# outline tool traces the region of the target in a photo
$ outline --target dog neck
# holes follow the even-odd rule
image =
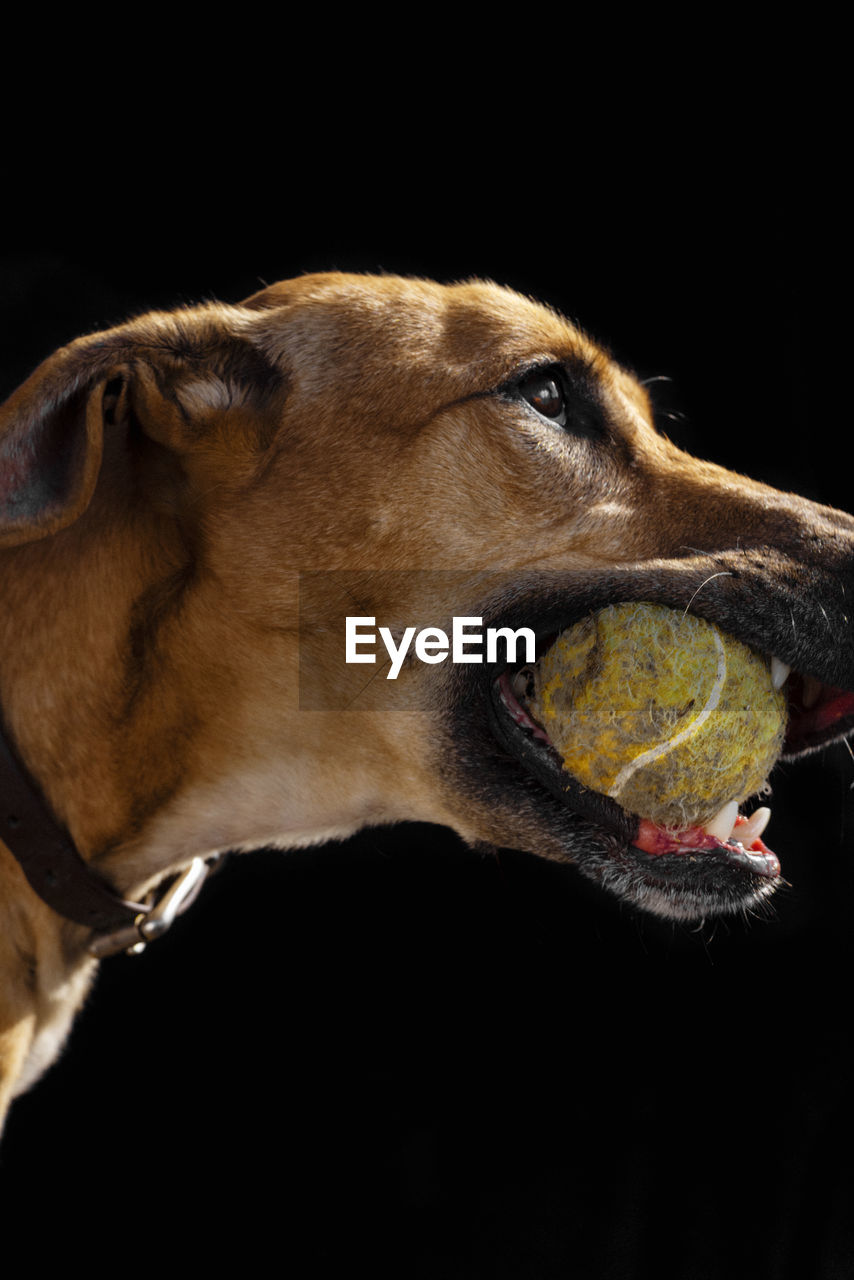
[[[92,935],[88,949],[95,955],[111,954],[118,950],[135,949],[161,934],[171,922],[171,915],[163,926],[163,910],[155,902],[137,903],[119,897],[105,880],[84,862],[67,832],[60,826],[9,742],[0,718],[0,835],[38,897],[64,919],[85,927]],[[193,887],[202,876],[195,870]],[[177,903],[173,915],[184,904]],[[188,893],[183,899],[189,906]]]
[[[297,575],[291,588],[277,580],[279,606],[272,626],[266,620],[271,595],[255,586],[251,600],[239,575],[226,582],[221,564],[209,573],[210,547],[196,559],[160,516],[99,510],[96,500],[90,513],[56,538],[7,551],[0,558],[0,588],[6,608],[0,623],[0,699],[13,752],[51,814],[51,823],[66,833],[76,860],[96,869],[119,894],[141,899],[153,885],[187,864],[188,856],[212,857],[234,849],[305,846],[348,836],[363,826],[413,815],[395,812],[381,779],[399,764],[384,755],[382,715],[368,724],[363,712],[352,722],[338,714],[299,711],[296,615]],[[423,820],[441,820],[445,816],[425,809]]]

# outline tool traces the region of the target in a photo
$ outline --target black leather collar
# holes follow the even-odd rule
[[[21,866],[28,882],[40,898],[62,917],[93,930],[95,936],[88,949],[99,956],[127,949],[136,950],[165,931],[173,916],[191,904],[208,869],[200,858],[178,880],[183,890],[178,894],[172,877],[166,895],[158,902],[138,903],[121,898],[108,883],[83,860],[67,831],[58,823],[38,787],[17,756],[0,719],[0,837]],[[168,897],[168,909],[163,908]]]

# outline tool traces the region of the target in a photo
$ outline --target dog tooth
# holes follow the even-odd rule
[[[772,683],[775,690],[780,690],[791,672],[791,667],[783,662],[775,656],[772,656],[771,663],[771,669]]]
[[[703,830],[708,834],[716,837],[722,841],[728,840],[732,834],[738,815],[738,804],[735,800],[724,805],[718,813],[710,820],[703,824]]]
[[[751,844],[762,835],[767,826],[771,816],[771,810],[767,807],[759,807],[746,822],[738,825],[733,833],[733,837],[746,847]]]

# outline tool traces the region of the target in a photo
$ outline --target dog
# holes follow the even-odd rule
[[[614,601],[650,601],[697,614],[768,656],[789,697],[788,757],[816,749],[854,728],[854,519],[688,456],[655,430],[647,389],[593,340],[550,308],[486,281],[441,285],[417,279],[317,273],[271,286],[235,306],[214,303],[145,315],[111,330],[82,337],[48,358],[0,409],[0,704],[6,760],[0,784],[0,1100],[3,1110],[56,1059],[102,955],[152,939],[196,890],[207,865],[224,851],[303,847],[348,836],[366,826],[412,820],[449,826],[473,847],[513,847],[569,863],[631,905],[684,921],[751,908],[780,884],[780,867],[752,820],[729,813],[723,828],[641,838],[637,817],[569,780],[527,716],[509,647],[486,663],[419,661],[402,646],[409,625],[472,619],[498,631],[528,628],[541,646],[560,629]],[[398,666],[342,664],[344,618],[353,617],[369,639],[384,622]]]

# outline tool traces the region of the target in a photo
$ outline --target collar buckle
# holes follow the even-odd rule
[[[132,923],[96,936],[89,945],[89,954],[100,959],[123,952],[130,955],[141,954],[149,942],[155,941],[166,933],[178,915],[188,908],[196,898],[210,870],[209,864],[198,856],[178,877],[167,882],[167,888],[157,897],[158,889],[148,895],[152,900],[136,917]]]

